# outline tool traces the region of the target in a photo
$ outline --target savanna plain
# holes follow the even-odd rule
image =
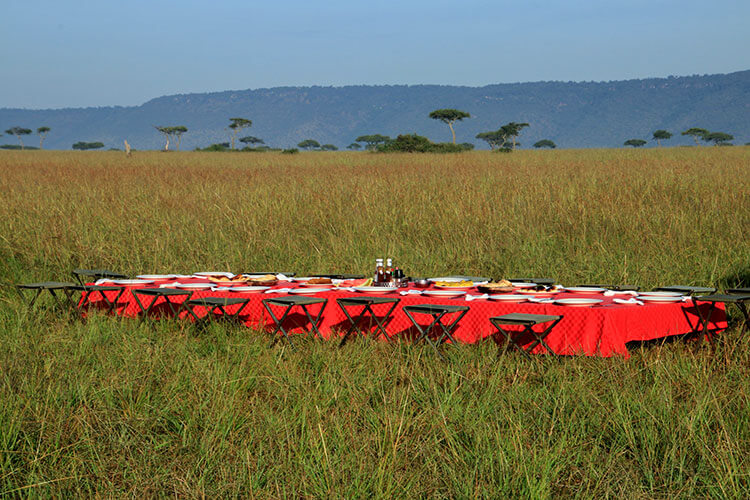
[[[264,332],[217,325],[199,331],[186,322],[166,321],[136,329],[134,321],[94,314],[85,323],[46,303],[29,312],[11,285],[0,289],[0,496],[63,497],[177,496],[194,497],[512,497],[747,498],[750,494],[750,339],[734,325],[712,346],[682,340],[631,346],[631,358],[524,359],[511,353],[496,359],[495,344],[449,346],[444,363],[427,346],[357,340],[339,350],[337,342],[301,341],[296,352],[280,345],[270,350]],[[390,256],[411,276],[467,274],[505,278],[531,275],[553,277],[563,284],[628,283],[647,288],[667,284],[750,285],[750,147],[694,147],[639,150],[579,150],[417,155],[355,153],[229,153],[89,152],[0,152],[0,279],[6,284],[69,279],[72,268],[106,268],[127,273],[189,273],[202,270],[369,273],[377,256]]]

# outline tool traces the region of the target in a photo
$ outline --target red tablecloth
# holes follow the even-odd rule
[[[603,304],[591,307],[574,307],[540,303],[510,303],[478,299],[469,301],[458,298],[441,298],[390,293],[376,296],[400,298],[399,303],[387,324],[387,332],[392,336],[413,337],[417,332],[401,308],[406,305],[430,303],[437,304],[466,305],[470,308],[452,334],[458,342],[475,343],[497,332],[488,318],[510,313],[560,315],[564,317],[548,336],[546,342],[556,353],[566,355],[586,355],[607,357],[615,355],[628,356],[626,342],[642,341],[689,333],[700,322],[693,301],[670,303],[647,303],[643,306],[616,304],[611,297],[560,293],[554,298],[586,297],[603,299]],[[239,316],[247,326],[271,328],[275,325],[262,304],[263,299],[284,296],[288,294],[248,293],[223,291],[195,290],[191,298],[212,297],[250,297],[250,301]],[[335,290],[318,293],[314,296],[328,299],[320,326],[321,334],[325,337],[344,334],[350,323],[334,299],[367,295],[361,293]],[[152,285],[129,286],[118,302],[117,313],[126,316],[135,316],[141,311],[133,297],[132,290],[141,287],[154,287],[171,281],[160,281]],[[309,325],[302,311],[295,308],[296,313],[290,314],[285,323],[293,331],[307,330]],[[710,330],[727,328],[723,304],[717,304],[709,325]],[[390,304],[372,306],[377,314],[385,313]],[[423,326],[428,325],[432,317],[424,315],[417,318]],[[164,313],[167,309],[160,306],[162,299],[154,307],[156,314]],[[308,307],[313,318],[318,313],[320,306],[315,305]],[[291,283],[281,283],[273,288],[292,288],[298,285]],[[97,293],[92,299],[92,306],[103,305]],[[151,301],[152,297],[140,296],[145,307]],[[350,308],[350,314],[355,318],[361,307]],[[704,302],[701,306],[704,315],[711,305]],[[283,313],[283,307],[273,310],[279,318]],[[180,282],[201,282],[196,279],[181,279]],[[180,302],[185,298],[172,296],[170,300]],[[238,306],[231,306],[227,311],[233,313]],[[111,301],[116,293],[108,294]],[[543,352],[543,348],[538,347],[536,352]],[[450,315],[445,322],[450,322]]]

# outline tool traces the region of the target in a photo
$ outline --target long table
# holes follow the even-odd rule
[[[488,318],[510,313],[562,315],[563,319],[545,340],[555,352],[562,355],[619,356],[628,357],[627,343],[687,334],[695,330],[699,322],[697,307],[706,315],[711,304],[694,304],[692,300],[672,303],[647,303],[643,306],[614,303],[612,296],[566,293],[557,294],[554,298],[591,297],[603,300],[599,306],[575,307],[544,303],[511,303],[480,299],[469,301],[462,298],[442,298],[417,295],[400,295],[401,288],[399,292],[376,296],[395,297],[401,299],[386,327],[389,336],[410,339],[418,333],[402,310],[403,306],[428,303],[439,304],[468,305],[470,309],[452,335],[461,343],[476,343],[497,333]],[[278,294],[203,290],[194,290],[192,298],[211,297],[241,297],[251,299],[239,316],[246,326],[258,329],[270,329],[275,325],[262,304],[262,299],[286,295]],[[350,323],[334,299],[368,294],[334,289],[313,295],[329,299],[322,316],[320,331],[325,338],[342,335],[349,327]],[[165,280],[153,284],[128,286],[116,305],[117,314],[134,317],[141,311],[131,292],[138,288],[169,285],[171,281]],[[711,316],[708,330],[721,330],[727,327],[725,311],[722,304],[718,304]],[[302,313],[289,315],[286,325],[290,325],[293,332],[305,331],[310,326]],[[282,282],[271,289],[298,287],[297,283]],[[105,306],[101,298],[91,297],[91,307]],[[200,279],[180,279],[180,283],[207,282]],[[313,306],[311,313],[316,314],[319,306]],[[380,309],[375,305],[374,309],[379,315]],[[116,294],[112,293],[110,300],[114,299]],[[536,352],[543,352],[539,346]],[[382,306],[384,312],[388,306]]]

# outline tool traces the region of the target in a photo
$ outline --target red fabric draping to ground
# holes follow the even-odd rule
[[[554,298],[585,297],[603,299],[602,304],[594,307],[575,307],[535,303],[511,303],[477,299],[469,302],[459,298],[442,298],[414,295],[402,296],[396,292],[378,296],[400,298],[400,302],[393,312],[386,327],[390,336],[411,338],[417,333],[401,307],[408,305],[429,303],[438,304],[467,305],[470,309],[452,334],[458,342],[475,343],[497,333],[489,318],[510,313],[560,315],[565,316],[545,340],[556,353],[566,355],[584,355],[608,357],[615,355],[628,356],[626,342],[643,341],[690,333],[699,322],[698,314],[692,301],[672,303],[647,303],[643,306],[613,303],[613,297],[560,293]],[[284,296],[288,294],[245,293],[204,290],[195,290],[191,298],[212,297],[250,297],[250,301],[239,316],[247,326],[271,328],[275,325],[262,304],[263,299]],[[321,334],[326,338],[341,335],[349,328],[349,322],[336,302],[337,298],[368,295],[357,292],[339,291],[326,291],[314,296],[328,299],[320,325]],[[130,291],[143,286],[129,286],[121,297],[116,309],[118,314],[134,317],[140,310]],[[301,309],[296,306],[285,322],[285,328],[298,333],[310,328]],[[717,304],[709,325],[710,330],[727,328],[723,304]],[[428,315],[418,315],[417,319],[424,328],[433,319]],[[384,304],[372,306],[376,314],[383,314],[391,305]],[[165,300],[160,298],[154,309],[156,314],[163,314],[168,309],[159,306]],[[317,315],[320,305],[313,305],[308,308],[313,318]],[[98,293],[92,299],[92,306],[103,306]],[[295,288],[295,283],[281,283],[273,288]],[[271,306],[279,319],[285,310],[281,307]],[[353,307],[348,310],[355,319],[362,307]],[[153,297],[140,296],[146,308]],[[198,279],[181,279],[180,282],[206,282]],[[169,300],[179,303],[185,298],[172,296]],[[705,316],[710,304],[700,304]],[[229,306],[227,311],[233,314],[238,306]],[[116,292],[106,294],[110,300],[114,299]],[[160,281],[150,287],[170,282]],[[200,316],[206,313],[200,309],[196,311]],[[538,347],[535,352],[543,352],[543,348]],[[443,322],[450,323],[451,315]]]

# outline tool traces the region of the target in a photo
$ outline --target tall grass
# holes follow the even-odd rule
[[[572,358],[559,363],[508,356],[496,361],[493,345],[457,346],[442,364],[427,347],[357,341],[340,350],[332,343],[302,341],[297,352],[269,348],[260,332],[216,326],[200,331],[172,321],[137,330],[133,321],[94,316],[84,324],[44,307],[32,314],[7,289],[0,297],[0,496],[109,496],[500,497],[747,497],[750,490],[750,341],[735,328],[713,350],[681,342],[636,349],[629,360]],[[750,260],[750,150],[744,148],[684,148],[647,151],[568,151],[432,156],[349,154],[256,154],[138,153],[129,159],[114,153],[0,153],[0,277],[7,282],[68,278],[72,267],[106,267],[127,272],[189,272],[209,269],[367,272],[374,257],[388,253],[411,274],[477,273],[497,277],[546,274],[568,284],[586,281],[626,282],[647,286],[677,283],[725,284],[748,279]]]

